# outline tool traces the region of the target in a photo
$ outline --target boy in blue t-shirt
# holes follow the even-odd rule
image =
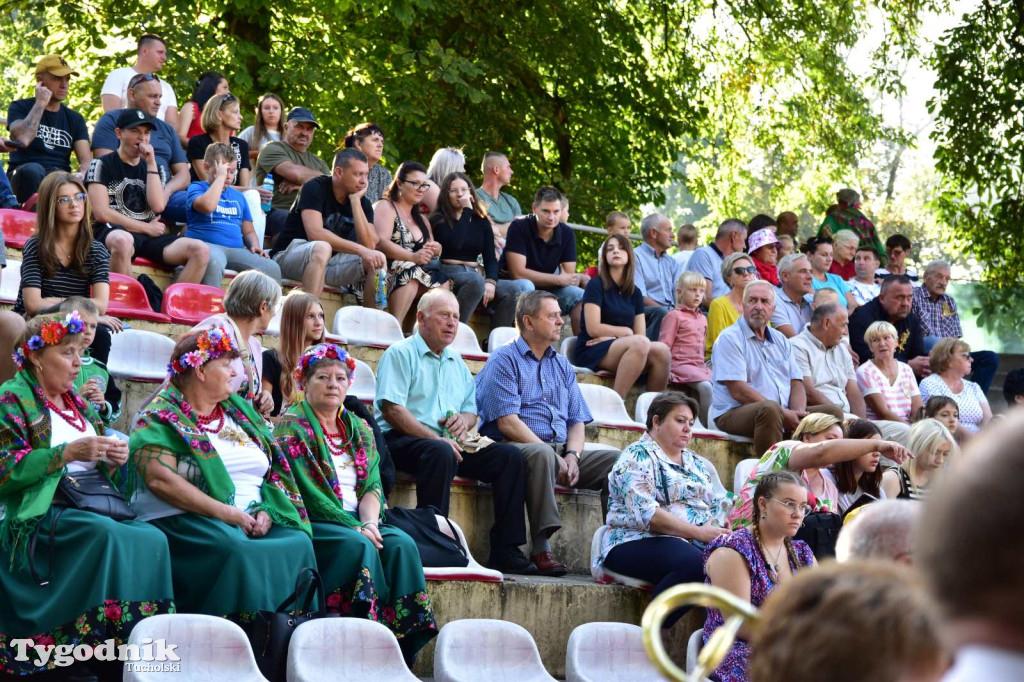
[[[222,274],[225,267],[238,271],[254,269],[260,270],[280,283],[281,279],[280,267],[265,254],[254,229],[248,203],[244,195],[232,186],[237,172],[237,157],[229,144],[215,143],[207,147],[204,159],[208,180],[190,183],[186,200],[187,236],[208,243],[210,250],[208,273],[218,266]]]

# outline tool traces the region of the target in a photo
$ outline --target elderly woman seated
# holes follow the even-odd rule
[[[866,404],[866,415],[869,420],[885,420],[908,424],[921,407],[922,399],[912,368],[894,357],[899,341],[896,328],[887,321],[878,321],[871,324],[864,332],[864,340],[873,354],[872,358],[859,366],[856,372],[858,385]]]
[[[798,570],[815,565],[815,558],[807,543],[794,539],[811,507],[807,504],[808,492],[804,482],[794,473],[787,471],[773,471],[762,477],[756,487],[753,502],[757,510],[751,526],[715,539],[705,551],[705,570],[708,584],[728,590],[758,609],[776,586],[792,577]],[[747,640],[751,634],[741,627],[738,639],[710,678],[724,682],[745,682],[750,648]],[[718,609],[708,608],[702,636],[705,645],[716,629],[724,624],[723,614]]]
[[[732,505],[732,494],[725,491],[712,467],[688,448],[698,405],[694,400],[678,392],[665,392],[656,397],[649,408],[646,434],[622,452],[609,475],[608,531],[596,562],[617,573],[654,584],[656,594],[678,583],[701,582],[704,576],[702,549],[716,538],[730,531],[724,527],[725,517]]]
[[[935,345],[929,355],[929,365],[933,373],[921,381],[920,388],[923,401],[933,396],[946,396],[952,398],[959,407],[960,428],[967,434],[975,434],[992,419],[992,412],[984,392],[978,384],[965,378],[972,371],[972,362],[969,345],[958,338],[944,338]]]
[[[355,362],[338,345],[323,343],[305,349],[294,370],[295,381],[304,398],[286,411],[274,430],[275,440],[288,458],[312,526],[313,546],[323,575],[344,578],[339,584],[325,578],[328,612],[380,621],[394,632],[408,661],[438,632],[426,588],[423,569],[416,544],[404,531],[383,522],[384,499],[373,432],[367,423],[344,408],[343,402],[355,370]]]
[[[34,653],[18,661],[13,639],[33,638],[35,645],[98,646],[109,638],[126,642],[132,626],[143,617],[173,610],[167,541],[158,530],[133,520],[131,509],[121,500],[121,511],[110,516],[74,505],[62,492],[69,483],[112,486],[111,477],[128,458],[128,445],[116,438],[100,436],[105,429],[95,410],[72,390],[85,347],[83,321],[75,311],[65,316],[42,315],[28,322],[13,354],[20,371],[0,388],[0,519],[0,671],[16,676],[47,672],[33,665]],[[120,663],[91,661],[86,665],[102,679],[120,679]]]
[[[180,611],[230,617],[241,622],[247,612],[276,609],[291,593],[303,568],[317,567],[308,522],[288,462],[276,446],[264,422],[249,403],[233,391],[232,382],[237,376],[233,363],[239,354],[232,336],[226,329],[218,328],[185,334],[172,350],[169,383],[140,413],[130,437],[131,459],[136,468],[129,487],[138,493],[133,503],[140,519],[148,521],[167,536],[176,603]]]

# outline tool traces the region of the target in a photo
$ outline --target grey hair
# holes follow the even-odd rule
[[[821,304],[816,308],[812,312],[810,323],[813,327],[818,327],[826,318],[830,318],[838,312],[841,308],[838,303],[830,301]]]
[[[652,213],[643,218],[640,225],[640,231],[642,238],[646,240],[654,229],[662,222],[668,220],[665,216],[659,213]]]
[[[806,255],[798,252],[795,252],[783,257],[779,262],[777,266],[777,270],[779,274],[785,273],[789,274],[793,269],[797,261],[802,259],[806,260]]]
[[[745,300],[751,289],[758,286],[766,287],[771,293],[772,300],[774,301],[776,297],[776,287],[766,280],[755,279],[746,285],[743,292],[743,299]]]
[[[223,304],[226,312],[231,318],[250,319],[260,316],[260,304],[266,303],[270,309],[275,309],[282,293],[280,285],[269,276],[257,270],[247,270],[238,274],[230,283],[223,299]]]
[[[515,313],[515,322],[517,328],[521,334],[525,326],[524,318],[527,316],[534,317],[538,315],[541,309],[542,304],[545,299],[553,299],[557,301],[557,297],[553,293],[543,290],[533,290],[520,295],[516,304]]]
[[[422,314],[426,317],[429,317],[435,304],[442,299],[454,300],[457,304],[457,299],[454,293],[447,289],[440,287],[431,289],[421,296],[417,305],[417,312]]]
[[[723,239],[730,236],[736,232],[744,231],[748,228],[745,222],[735,218],[729,218],[721,223],[716,234],[715,241]]]
[[[844,243],[857,245],[860,243],[860,239],[856,233],[848,229],[843,229],[833,233],[832,238],[834,243]]]
[[[877,501],[867,506],[849,523],[844,526],[839,534],[836,546],[836,557],[839,562],[873,559],[895,561],[902,557],[912,554],[912,538],[913,530],[921,513],[922,503],[909,500],[895,499]]]
[[[749,260],[753,266],[753,262],[751,256],[744,252],[736,252],[726,257],[723,260],[721,267],[721,272],[723,279],[727,284],[730,280],[732,275],[732,270],[736,262],[740,260]]]
[[[936,259],[929,262],[926,266],[924,270],[924,274],[926,275],[933,271],[937,269],[950,270],[951,268],[950,264],[946,261],[942,259]]]
[[[445,177],[454,172],[465,172],[465,156],[461,148],[447,147],[437,150],[432,157],[427,168],[427,177],[439,186]]]
[[[851,188],[844,188],[836,192],[837,201],[842,203],[853,204],[860,202],[860,194],[855,190]]]

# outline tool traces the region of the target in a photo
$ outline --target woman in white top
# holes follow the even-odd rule
[[[386,625],[396,636],[407,660],[411,661],[417,651],[438,633],[426,588],[422,563],[416,544],[404,531],[383,521],[384,499],[373,432],[366,422],[344,408],[344,400],[355,371],[355,363],[340,346],[323,342],[305,350],[292,371],[304,398],[286,411],[274,429],[274,438],[287,457],[312,525],[314,547],[324,578],[328,612],[371,619]]]
[[[232,335],[224,327],[186,333],[174,348],[169,366],[170,381],[137,416],[130,439],[131,460],[135,468],[128,483],[138,515],[161,530],[168,540],[176,603],[182,612],[224,616],[244,622],[246,612],[276,609],[288,596],[306,567],[316,567],[309,524],[287,463],[262,419],[250,404],[232,390],[238,348]]]
[[[878,321],[869,325],[863,337],[874,357],[865,362],[856,370],[858,386],[865,400],[868,419],[895,421],[909,424],[912,415],[917,414],[922,404],[921,394],[912,370],[908,365],[895,359],[894,354],[899,342],[896,328],[887,321]]]
[[[238,136],[249,144],[249,155],[251,167],[255,168],[259,152],[267,144],[272,141],[280,141],[283,128],[283,121],[284,103],[280,96],[273,93],[266,93],[259,99],[253,124],[243,130]]]
[[[964,378],[971,372],[972,364],[969,345],[957,338],[943,338],[933,347],[929,357],[929,364],[933,374],[921,381],[920,389],[924,400],[936,395],[951,397],[959,407],[960,428],[967,434],[975,434],[992,419],[992,412],[986,396],[978,384]]]

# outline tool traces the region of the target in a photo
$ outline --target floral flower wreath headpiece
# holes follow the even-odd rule
[[[168,375],[183,374],[190,369],[199,368],[211,360],[215,359],[227,352],[238,350],[233,338],[222,328],[214,328],[201,332],[197,339],[198,349],[183,354],[168,364]]]
[[[349,356],[345,350],[335,344],[329,343],[322,343],[309,348],[302,354],[294,371],[294,378],[300,390],[305,390],[305,378],[315,365],[325,359],[341,361],[347,368],[350,381],[355,371],[355,360]]]
[[[42,326],[39,333],[32,336],[24,343],[20,347],[16,348],[12,356],[19,369],[24,366],[29,352],[41,349],[48,345],[57,345],[69,334],[80,334],[84,329],[84,324],[78,311],[72,311],[62,320],[50,320]]]

